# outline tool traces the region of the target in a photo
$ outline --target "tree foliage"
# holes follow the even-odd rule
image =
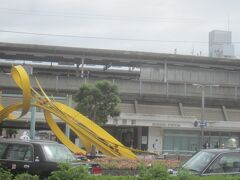
[[[75,101],[77,102],[77,106],[76,108],[78,111],[97,123],[99,124],[103,124],[107,122],[107,117],[109,116],[113,117],[119,115],[119,111],[117,108],[117,106],[120,101],[119,95],[118,88],[117,86],[112,84],[111,82],[105,80],[103,81],[98,81],[94,84],[85,84],[81,86],[76,96]]]
[[[26,173],[22,173],[24,174],[20,174],[15,177],[14,180],[39,180],[39,177],[37,175],[33,175]]]
[[[6,134],[8,138],[10,138],[15,137],[18,132],[18,130],[13,128],[6,128]]]
[[[88,167],[83,165],[78,166],[74,167],[69,164],[65,163],[60,163],[58,166],[59,170],[52,172],[52,173],[50,177],[48,177],[48,180],[87,180],[91,178],[90,174],[88,172]]]
[[[0,180],[10,180],[14,177],[13,176],[10,172],[11,171],[6,170],[1,167],[1,164],[0,166]]]

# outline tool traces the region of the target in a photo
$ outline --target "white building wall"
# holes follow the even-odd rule
[[[158,140],[160,143],[160,150],[158,151],[161,151],[163,147],[163,132],[162,128],[158,127],[149,127],[148,142],[148,151],[150,152],[154,152],[153,145],[156,139],[158,139]]]
[[[232,34],[230,31],[226,31],[214,30],[209,33],[209,56],[212,57],[234,57],[234,48],[232,42]]]

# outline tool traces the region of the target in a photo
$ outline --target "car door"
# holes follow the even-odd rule
[[[29,172],[33,163],[33,147],[29,144],[18,144],[10,143],[7,148],[3,156],[2,163],[3,161],[4,166],[11,170],[12,173],[16,174],[20,173]]]
[[[225,153],[220,155],[203,173],[203,175],[208,175],[225,174],[240,174],[240,153],[238,152],[233,152],[229,153]]]
[[[3,157],[7,148],[8,144],[6,143],[0,142],[0,163],[3,167],[7,166],[4,164],[6,163],[3,159]]]

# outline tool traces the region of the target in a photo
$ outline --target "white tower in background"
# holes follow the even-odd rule
[[[230,58],[234,58],[234,47],[232,43],[232,32],[230,31],[212,30],[214,31],[209,32],[209,56],[211,57]]]

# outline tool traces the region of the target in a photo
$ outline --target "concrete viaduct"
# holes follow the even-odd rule
[[[186,137],[190,134],[196,135],[199,128],[193,126],[193,122],[201,119],[201,88],[197,88],[192,84],[199,84],[206,85],[205,90],[205,118],[208,122],[208,126],[205,130],[210,138],[215,137],[215,133],[220,134],[216,136],[223,138],[231,136],[239,136],[240,122],[240,70],[240,59],[235,59],[215,58],[196,56],[140,52],[79,48],[37,45],[21,44],[0,43],[0,87],[3,94],[2,101],[6,105],[17,100],[18,98],[9,98],[9,95],[19,93],[9,74],[10,67],[14,64],[23,63],[30,74],[32,82],[35,75],[45,90],[50,94],[57,96],[64,97],[68,94],[75,94],[81,84],[88,82],[93,82],[100,79],[107,79],[118,85],[122,101],[120,108],[122,113],[119,117],[109,120],[107,128],[126,127],[132,128],[137,137],[133,137],[138,142],[135,146],[145,149],[151,150],[151,145],[155,138],[159,137],[162,142],[162,149],[169,149],[170,145],[164,142],[164,138],[175,137],[173,130],[185,137],[185,135],[178,131],[183,130],[189,132]],[[192,150],[196,144],[188,144],[188,150]],[[171,149],[174,149],[174,145],[171,145]],[[39,114],[39,122],[41,118]]]

